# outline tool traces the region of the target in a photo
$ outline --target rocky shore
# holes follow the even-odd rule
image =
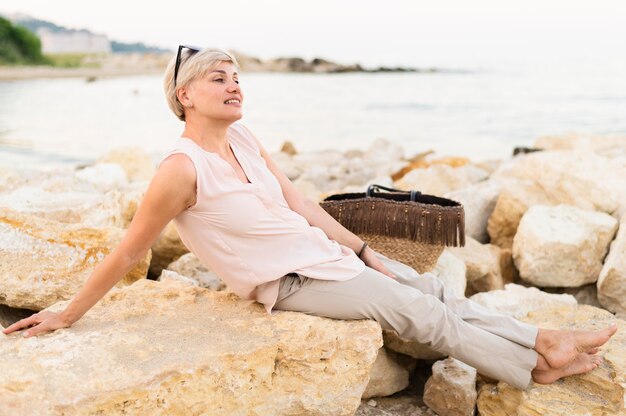
[[[0,80],[11,80],[41,78],[69,78],[78,77],[93,80],[103,77],[130,76],[134,75],[163,74],[169,60],[175,55],[172,51],[167,53],[126,53],[94,55],[88,55],[82,58],[80,66],[67,68],[47,66],[0,66]],[[236,51],[232,51],[240,64],[242,72],[320,73],[337,73],[360,72],[372,73],[387,72],[403,72],[424,73],[445,72],[446,70],[435,68],[390,67],[383,66],[379,67],[367,68],[357,63],[353,64],[341,64],[321,58],[315,58],[308,60],[298,57],[282,57],[264,60]]]
[[[167,226],[148,256],[75,325],[52,333],[25,339],[18,334],[0,335],[0,414],[81,414],[340,415],[378,416],[399,415],[626,415],[626,137],[573,136],[540,138],[535,142],[536,152],[521,153],[509,159],[475,163],[467,159],[426,154],[411,156],[395,144],[380,139],[367,149],[299,153],[290,142],[271,156],[305,196],[317,201],[335,192],[361,192],[371,183],[417,190],[462,201],[466,214],[466,247],[446,248],[433,272],[460,296],[467,296],[488,308],[548,328],[601,328],[616,321],[620,330],[600,351],[604,364],[587,374],[569,377],[550,385],[532,384],[525,392],[482,376],[475,369],[380,327],[375,321],[340,321],[285,311],[269,317],[260,304],[239,299],[210,269],[204,266],[184,247],[172,223]],[[128,226],[154,172],[154,162],[138,148],[125,148],[104,155],[92,166],[44,171],[0,168],[0,325],[5,327],[35,310],[61,310],[96,265],[114,248]]]

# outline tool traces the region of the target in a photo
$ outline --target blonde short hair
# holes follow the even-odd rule
[[[186,48],[182,49],[180,63],[176,81],[176,86],[174,86],[174,76],[176,56],[170,60],[165,72],[164,83],[164,88],[167,102],[169,107],[172,111],[181,121],[185,121],[184,109],[177,96],[177,89],[188,86],[193,80],[204,76],[223,61],[232,62],[239,71],[239,65],[233,54],[225,50],[214,48],[201,49],[198,53]]]

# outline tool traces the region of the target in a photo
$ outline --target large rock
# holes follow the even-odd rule
[[[626,213],[621,219],[617,236],[611,245],[609,253],[606,259],[597,282],[598,294],[598,300],[604,307],[613,312],[617,312],[626,313]]]
[[[473,238],[482,243],[487,243],[489,239],[487,228],[488,221],[494,209],[501,190],[501,185],[494,181],[483,181],[468,187],[456,190],[445,194],[444,197],[457,201],[463,204],[465,216],[465,231],[466,235]]]
[[[185,276],[196,282],[197,286],[214,290],[224,290],[226,287],[225,283],[209,268],[200,262],[198,258],[192,253],[186,253],[168,266],[166,270],[175,272],[180,275]]]
[[[301,165],[292,157],[293,155],[286,152],[280,151],[282,152],[273,153],[271,156],[272,159],[284,174],[292,181],[299,177],[303,173],[303,169]]]
[[[442,164],[434,164],[427,168],[414,169],[395,182],[395,187],[402,190],[418,190],[423,193],[441,196],[456,190],[468,187],[473,184],[484,180],[488,177],[488,173],[484,170],[479,168],[474,165],[469,164],[458,167],[453,167]]]
[[[155,172],[155,166],[150,156],[145,152],[143,148],[134,146],[136,147],[128,147],[116,148],[101,156],[96,163],[117,163],[125,172],[129,181],[143,181],[150,180],[153,176]]]
[[[12,334],[0,343],[0,355],[12,358],[0,361],[0,408],[7,414],[47,415],[52,414],[157,414],[180,415],[197,414],[218,415],[353,415],[358,407],[378,350],[382,344],[379,324],[371,320],[343,321],[284,311],[270,317],[258,303],[239,300],[235,295],[179,284],[143,280],[120,290],[114,289],[80,320],[71,327],[48,334],[26,339]],[[50,310],[60,310],[66,305],[60,302]]]
[[[86,226],[97,227],[110,226],[122,228],[126,228],[130,222],[144,194],[143,184],[137,185],[126,185],[118,190],[112,190],[105,193],[100,193],[68,190],[59,192],[54,192],[35,186],[24,186],[0,195],[0,206],[21,212],[65,223],[79,223]]]
[[[475,369],[453,358],[448,358],[441,361],[437,361],[432,368],[432,375],[428,380],[425,386],[423,399],[427,406],[441,416],[474,416],[477,396],[476,386],[477,373]]]
[[[376,177],[376,167],[366,164],[362,157],[358,157],[346,158],[341,152],[333,151],[324,151],[308,154],[299,154],[292,157],[302,165],[303,173],[297,178],[313,183],[316,189],[323,193],[334,192],[350,186],[361,186],[368,181]]]
[[[467,285],[466,274],[466,267],[465,262],[452,253],[449,248],[446,248],[438,259],[437,263],[432,271],[432,273],[440,279],[446,288],[448,288],[458,297],[464,297],[465,295]]]
[[[494,290],[502,289],[506,283],[512,283],[514,278],[511,275],[510,268],[504,268],[505,272],[503,276],[503,266],[508,262],[502,258],[507,256],[499,247],[489,244],[483,245],[469,236],[464,247],[453,247],[448,249],[465,263],[467,284],[466,295],[470,296],[476,293]]]
[[[513,245],[513,259],[522,279],[538,286],[547,286],[576,287],[597,281],[609,245],[617,229],[617,221],[608,214],[583,210],[572,206],[560,205],[555,207],[533,206],[527,211],[521,221]]]
[[[480,390],[478,400],[478,411],[483,416],[520,415],[558,415],[579,416],[594,415],[617,416],[626,414],[625,398],[626,382],[626,322],[615,318],[612,314],[599,308],[584,306],[546,309],[533,313],[523,320],[543,328],[597,330],[617,322],[620,329],[602,349],[600,353],[604,358],[603,364],[594,370],[582,375],[570,376],[548,385],[532,383],[524,392],[514,388],[503,382],[496,384],[486,384]]]
[[[408,357],[403,358],[398,354],[391,351],[387,351],[385,347],[381,347],[372,368],[369,381],[363,394],[362,398],[378,397],[391,395],[404,389],[408,386],[410,372],[405,366],[407,362],[406,358],[412,359]]]
[[[620,204],[623,194],[616,191],[623,191],[626,186],[621,179],[626,172],[620,164],[609,159],[589,152],[565,151],[545,151],[532,153],[512,159],[509,163],[503,164],[493,175],[493,179],[506,181],[507,179],[528,180],[534,183],[561,204],[573,205],[583,209],[611,213],[615,212]]]
[[[626,210],[626,182],[622,178],[626,177],[626,163],[606,158],[590,152],[562,150],[537,152],[514,158],[501,166],[492,176],[493,180],[500,181],[505,185],[499,197],[488,225],[491,242],[500,246],[509,247],[519,220],[527,208],[537,204],[546,205],[568,204],[587,210],[593,210],[613,214]]]
[[[626,155],[626,136],[592,136],[573,133],[561,136],[546,136],[536,139],[533,147],[538,148],[552,150],[575,150],[587,152],[592,152],[607,157],[616,157]]]
[[[503,290],[490,291],[476,294],[469,299],[489,309],[499,313],[508,315],[518,319],[525,317],[530,312],[554,307],[567,306],[577,306],[577,301],[572,295],[564,294],[550,294],[533,287],[526,287],[515,284],[507,284]]]
[[[40,310],[62,300],[73,297],[98,264],[120,243],[124,234],[123,230],[111,227],[101,228],[91,228],[76,224],[65,224],[0,208],[0,303],[13,307]],[[149,250],[146,256],[116,285],[121,286],[146,277],[151,255]]]
[[[539,186],[531,181],[509,181],[507,186],[503,187],[498,197],[494,208],[487,222],[487,229],[491,243],[503,248],[511,248],[513,244],[513,239],[516,233],[521,219],[530,206],[537,205],[556,205],[558,202],[556,198],[547,193]]]

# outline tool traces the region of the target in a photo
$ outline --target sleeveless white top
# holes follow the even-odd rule
[[[194,164],[197,178],[197,199],[195,204],[173,218],[182,242],[204,264],[211,269],[240,297],[247,300],[253,299],[265,305],[266,310],[270,315],[278,294],[279,279],[292,271],[311,278],[326,280],[348,280],[358,275],[365,269],[365,265],[356,255],[353,250],[329,239],[322,229],[310,225],[305,218],[290,208],[283,195],[279,182],[268,168],[250,131],[243,124],[235,123],[228,128],[228,137],[231,149],[251,183],[242,183],[232,166],[217,154],[205,150],[189,138],[179,138],[173,148],[162,158],[160,163],[172,154],[182,153],[188,156]]]

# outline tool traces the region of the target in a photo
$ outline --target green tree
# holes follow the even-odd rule
[[[41,42],[37,36],[23,27],[15,26],[7,19],[0,17],[0,64],[43,64],[48,62],[41,52]]]

